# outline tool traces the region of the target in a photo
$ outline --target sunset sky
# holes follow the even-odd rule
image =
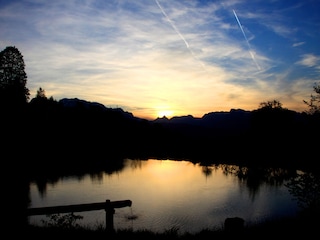
[[[77,98],[89,101],[102,103],[107,107],[119,107],[135,116],[152,119],[165,114],[167,117],[189,115],[200,117],[207,113],[217,111],[229,111],[233,108],[238,109],[251,110],[259,108],[259,103],[275,99],[280,101],[285,108],[301,112],[308,109],[302,100],[309,100],[315,83],[320,82],[320,0],[246,0],[205,1],[201,0],[9,0],[0,0],[0,51],[9,46],[16,46],[23,55],[26,66],[27,86],[33,99],[39,87],[44,89],[47,96],[59,100],[63,98]]]

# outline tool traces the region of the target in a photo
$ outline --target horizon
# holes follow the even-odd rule
[[[120,108],[140,118],[149,119],[190,115],[194,117],[202,117],[205,113],[235,109],[250,111],[258,108],[261,102],[276,100],[282,103],[283,107],[300,113],[308,109],[303,100],[309,100],[315,83],[319,82],[320,62],[319,34],[320,22],[319,12],[320,3],[314,0],[300,1],[296,0],[290,1],[259,0],[248,3],[244,1],[204,1],[200,0],[184,1],[145,0],[131,1],[127,0],[95,1],[85,0],[80,3],[60,0],[47,2],[24,0],[0,1],[0,49],[10,46],[16,46],[23,55],[27,77],[27,87],[30,91],[30,99],[36,96],[37,91],[40,87],[45,90],[47,96],[58,100],[65,98],[77,98],[92,102],[97,102],[111,108]]]
[[[229,113],[232,111],[238,111],[251,112],[260,108],[260,107],[254,108],[256,109],[248,110],[240,108],[232,108],[228,110],[216,111],[209,111],[205,113],[201,116],[194,116],[191,114],[180,115],[176,115],[166,116],[167,115],[158,116],[155,118],[146,118],[137,116],[133,113],[122,108],[117,106],[118,107],[108,107],[101,103],[93,101],[88,101],[84,99],[80,99],[75,97],[76,98],[65,98],[57,100],[58,99],[53,99],[58,102],[65,99],[70,100],[72,100],[83,101],[89,104],[100,104],[104,106],[105,108],[114,109],[120,109],[125,112],[133,115],[133,117],[134,117],[150,121],[153,121],[159,119],[165,119],[170,120],[174,118],[189,117],[191,117],[195,119],[200,119],[204,117],[205,115],[213,113]],[[301,111],[301,112],[290,109],[283,107],[283,109],[285,109],[289,111],[294,111],[297,113],[302,113],[306,111]]]

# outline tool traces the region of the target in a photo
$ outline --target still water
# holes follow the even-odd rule
[[[114,216],[114,229],[149,230],[159,232],[177,228],[180,233],[188,232],[194,233],[204,229],[213,229],[222,228],[225,218],[238,216],[244,219],[246,225],[254,224],[265,220],[297,214],[298,209],[297,204],[284,185],[284,181],[272,184],[264,181],[252,180],[240,178],[234,173],[238,168],[237,166],[217,165],[204,167],[188,161],[160,160],[155,159],[143,160],[125,160],[125,167],[119,171],[111,173],[102,172],[98,174],[59,178],[56,182],[47,183],[44,191],[39,191],[38,185],[34,182],[30,184],[30,191],[31,207],[40,207],[88,203],[103,202],[108,199],[112,201],[127,200],[132,200],[132,207],[116,208]],[[84,217],[77,223],[93,227],[105,224],[105,210],[75,213]],[[28,219],[31,224],[41,225],[45,221],[50,219],[45,216],[33,216]]]

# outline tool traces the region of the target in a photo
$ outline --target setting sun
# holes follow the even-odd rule
[[[165,116],[166,117],[171,117],[173,115],[173,111],[171,110],[161,110],[159,111],[158,112],[158,117],[160,117],[161,118]]]
[[[254,110],[258,108],[260,102],[276,99],[280,100],[284,108],[300,112],[307,110],[304,101],[313,91],[313,84],[319,82],[320,57],[319,34],[319,1],[314,1],[310,4],[296,4],[300,1],[258,1],[240,1],[228,0],[223,4],[218,1],[181,1],[147,0],[127,1],[131,4],[119,4],[120,1],[86,1],[87,4],[79,4],[75,1],[32,1],[38,4],[29,4],[30,1],[0,1],[0,27],[1,31],[0,52],[8,46],[17,46],[25,59],[26,75],[29,79],[26,86],[30,92],[30,100],[37,96],[37,91],[40,87],[45,90],[47,96],[59,101],[65,98],[78,99],[101,104],[109,108],[120,108],[136,117],[151,120],[164,117],[170,118],[191,115],[199,118],[208,113],[233,109]],[[291,21],[298,17],[304,21]]]

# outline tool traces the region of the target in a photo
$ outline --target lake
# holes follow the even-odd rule
[[[180,233],[188,232],[195,233],[205,229],[211,229],[222,228],[225,218],[238,216],[244,219],[247,226],[271,219],[295,215],[298,210],[298,206],[285,185],[287,173],[285,169],[275,169],[259,172],[233,165],[214,165],[204,166],[184,160],[167,160],[157,159],[139,160],[125,159],[123,169],[113,172],[102,172],[95,174],[85,174],[81,176],[74,176],[62,177],[56,180],[40,184],[35,182],[30,182],[30,207],[41,207],[76,204],[103,202],[109,199],[110,201],[131,200],[133,204],[128,207],[116,208],[114,215],[114,229],[149,230],[159,232],[177,228]],[[77,223],[88,226],[105,225],[105,210],[94,210],[96,211],[75,213],[84,217]],[[43,220],[50,221],[47,216],[31,216],[28,221],[32,224],[41,225]]]

